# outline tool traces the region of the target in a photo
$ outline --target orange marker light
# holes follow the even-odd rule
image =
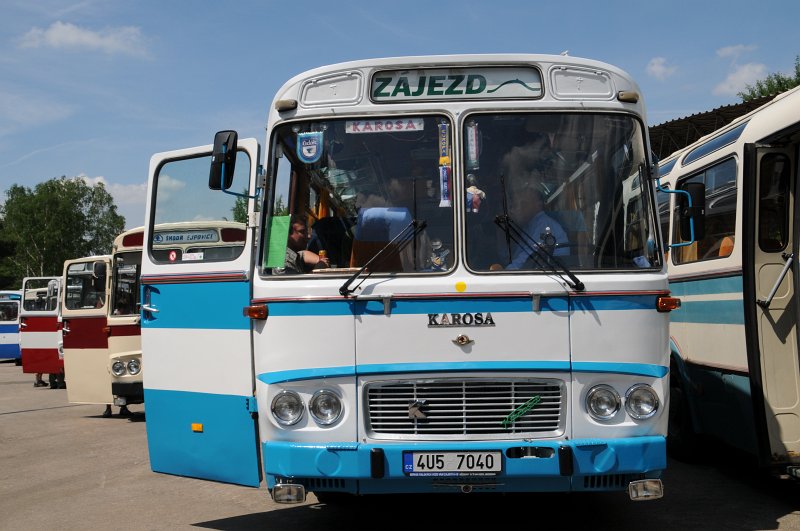
[[[669,312],[680,308],[681,302],[680,298],[667,296],[658,296],[656,303],[656,308],[658,312]]]
[[[192,423],[191,426],[193,432],[197,433],[201,433],[204,431],[203,428],[203,424],[201,423]]]
[[[244,307],[243,311],[243,315],[252,319],[261,320],[266,320],[268,316],[268,308],[266,304],[258,304]]]

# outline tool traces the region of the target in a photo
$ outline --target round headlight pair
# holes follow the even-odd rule
[[[339,420],[343,411],[343,403],[337,394],[329,390],[320,390],[313,395],[309,403],[309,412],[316,422],[322,425],[330,425]],[[285,390],[275,396],[272,402],[271,409],[274,417],[278,423],[288,426],[293,425],[300,421],[305,410],[305,406],[299,394],[293,391]]]
[[[598,385],[589,390],[586,399],[586,406],[590,415],[597,420],[605,421],[614,417],[619,410],[622,402],[619,395],[613,387],[606,385]],[[652,388],[645,384],[636,384],[627,391],[625,397],[625,409],[632,418],[642,420],[652,417],[657,411],[659,403],[658,396]]]
[[[126,369],[125,364],[121,361],[115,361],[112,365],[111,370],[113,375],[118,377],[122,376],[126,373]]]
[[[132,359],[127,362],[127,366],[123,361],[116,361],[112,364],[111,369],[113,375],[117,377],[121,377],[127,373],[135,376],[141,372],[141,363],[139,359]]]

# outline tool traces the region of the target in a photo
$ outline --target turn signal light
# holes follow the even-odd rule
[[[266,320],[268,316],[268,308],[266,304],[260,304],[258,305],[253,305],[244,307],[243,311],[243,315],[252,319],[261,320]]]
[[[658,312],[669,312],[680,308],[681,304],[681,300],[676,297],[665,296],[661,296],[657,298],[656,304],[656,308]]]

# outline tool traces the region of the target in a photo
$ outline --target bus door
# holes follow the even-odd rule
[[[258,165],[258,142],[253,139],[239,141],[232,188],[239,196],[209,189],[212,146],[194,148],[154,155],[150,162],[149,192],[142,264],[142,357],[144,396],[147,407],[147,435],[151,466],[154,471],[258,487],[261,477],[255,417],[254,381],[250,320],[243,315],[243,308],[250,304],[251,251],[255,229],[247,224],[248,203],[254,201],[240,194],[253,194]],[[177,223],[173,229],[154,234],[154,224]],[[226,245],[226,241],[239,241],[235,246]],[[188,223],[201,218],[204,222]],[[229,219],[238,222],[232,227]]]
[[[109,368],[107,314],[109,285],[110,257],[90,257],[65,262],[64,273],[65,283],[62,304],[62,322],[65,376],[70,380],[67,392],[69,403],[111,404],[113,400]]]
[[[61,330],[61,324],[59,318],[59,304],[61,279],[57,277],[25,277],[23,281],[22,304],[20,310],[20,331],[19,338],[23,369],[23,373],[44,373],[55,375],[63,372],[63,356]]]
[[[797,289],[797,239],[794,235],[798,222],[795,197],[797,175],[796,146],[792,149],[750,148],[749,153],[755,153],[750,165],[755,171],[755,224],[753,248],[753,280],[755,284],[755,341],[760,356],[758,370],[750,373],[760,374],[770,455],[773,462],[785,462],[791,456],[800,455],[800,368],[798,364]]]

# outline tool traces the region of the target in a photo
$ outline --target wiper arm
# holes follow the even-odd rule
[[[415,240],[417,236],[426,226],[426,221],[422,221],[412,220],[409,224],[402,229],[393,239],[380,249],[343,284],[339,289],[339,293],[343,296],[348,296],[354,292],[361,283],[350,289],[351,284],[363,274],[371,264],[383,256],[390,249],[391,253],[386,255],[387,258],[402,251],[402,250],[410,241]],[[369,273],[362,281],[366,280],[371,273]]]
[[[546,245],[541,244],[528,234],[508,215],[505,214],[496,216],[494,222],[506,233],[506,237],[510,239],[532,258],[536,262],[539,267],[547,268],[556,274],[561,278],[573,289],[577,291],[583,291],[585,286],[570,269],[549,250]],[[563,277],[562,273],[568,277],[568,280]]]

